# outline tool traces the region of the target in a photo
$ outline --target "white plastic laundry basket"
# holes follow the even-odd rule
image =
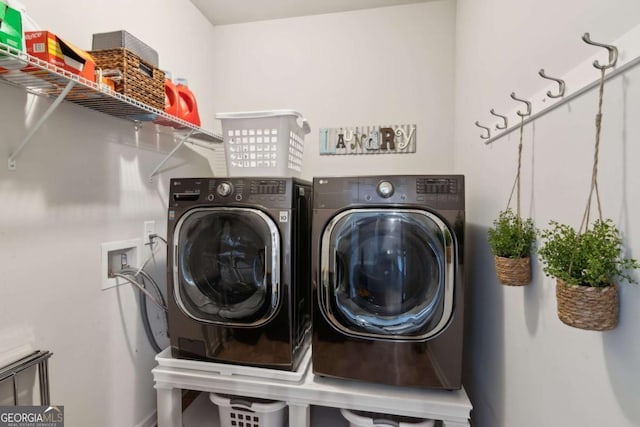
[[[348,420],[350,427],[433,427],[436,422],[433,420],[423,420],[407,417],[380,414],[358,411],[353,411],[342,409],[340,411],[344,418]]]
[[[220,427],[284,427],[286,422],[286,403],[278,401],[269,401],[260,399],[226,396],[213,393],[210,393],[210,400],[219,407]]]
[[[300,176],[302,169],[304,141],[304,136],[310,132],[309,124],[301,114],[292,110],[271,110],[265,111],[227,113],[216,113],[216,118],[221,120],[223,137],[225,146],[225,152],[229,176],[271,176],[284,177],[291,176],[296,177]],[[300,118],[301,124],[297,123]]]

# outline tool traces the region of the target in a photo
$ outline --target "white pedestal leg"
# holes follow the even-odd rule
[[[157,412],[158,422],[157,427],[182,427],[182,408],[181,389],[173,388],[157,388]]]
[[[310,404],[299,404],[289,403],[289,427],[310,427]]]

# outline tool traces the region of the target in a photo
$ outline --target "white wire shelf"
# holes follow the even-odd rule
[[[33,56],[0,43],[0,67],[9,70],[0,73],[0,81],[15,86],[23,88],[30,93],[52,97],[58,97],[70,81],[74,82],[73,89],[63,98],[65,100],[108,115],[128,120],[140,125],[147,123],[160,127],[170,128],[178,136],[190,133],[189,139],[197,139],[213,143],[222,143],[222,137],[162,111],[151,107],[132,98],[115,92],[108,87],[86,79]],[[19,71],[30,64],[32,71],[28,72]],[[157,125],[154,121],[162,120],[163,125]]]
[[[16,158],[35,133],[62,101],[67,101],[104,114],[133,122],[137,131],[143,126],[150,127],[158,134],[171,134],[176,142],[175,147],[151,174],[150,179],[161,171],[159,170],[177,150],[186,142],[216,151],[224,145],[222,137],[162,111],[151,107],[132,98],[113,91],[108,85],[93,82],[33,56],[0,42],[0,82],[21,88],[32,94],[54,98],[54,102],[34,126],[32,126],[22,142],[8,158],[8,170],[16,170]]]

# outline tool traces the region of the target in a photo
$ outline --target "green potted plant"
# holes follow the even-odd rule
[[[488,242],[495,261],[496,271],[499,281],[503,284],[513,286],[520,286],[528,284],[531,278],[530,258],[532,247],[536,237],[536,230],[531,218],[523,219],[508,208],[500,212],[498,217],[488,231]]]
[[[618,320],[619,302],[616,281],[638,282],[630,275],[631,270],[640,268],[638,261],[632,258],[625,258],[622,253],[622,240],[618,230],[611,220],[597,220],[583,233],[579,233],[570,226],[553,221],[550,222],[550,228],[541,232],[543,242],[538,251],[545,274],[556,278],[556,291],[558,316],[563,323],[578,328],[590,330],[607,330],[615,328]]]

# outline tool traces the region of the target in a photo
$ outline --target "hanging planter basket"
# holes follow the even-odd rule
[[[497,278],[503,285],[512,286],[523,286],[528,284],[531,280],[530,251],[535,240],[536,232],[533,222],[531,218],[525,219],[521,218],[521,201],[520,192],[524,123],[524,117],[531,115],[531,102],[520,100],[512,92],[511,97],[525,103],[527,107],[526,112],[517,112],[520,118],[517,172],[505,211],[500,212],[499,217],[494,222],[494,227],[489,228],[488,232],[489,242],[494,258]],[[514,193],[516,197],[516,209],[515,213],[511,211],[510,206]]]
[[[531,276],[530,257],[520,258],[515,259],[495,256],[494,259],[495,261],[496,273],[499,280],[503,285],[514,286],[520,286],[527,285],[531,280]]]
[[[579,286],[569,286],[564,281],[557,279],[556,286],[557,310],[559,319],[567,325],[580,329],[601,331],[614,329],[617,325],[619,312],[619,300],[617,286],[614,284],[604,287]]]

